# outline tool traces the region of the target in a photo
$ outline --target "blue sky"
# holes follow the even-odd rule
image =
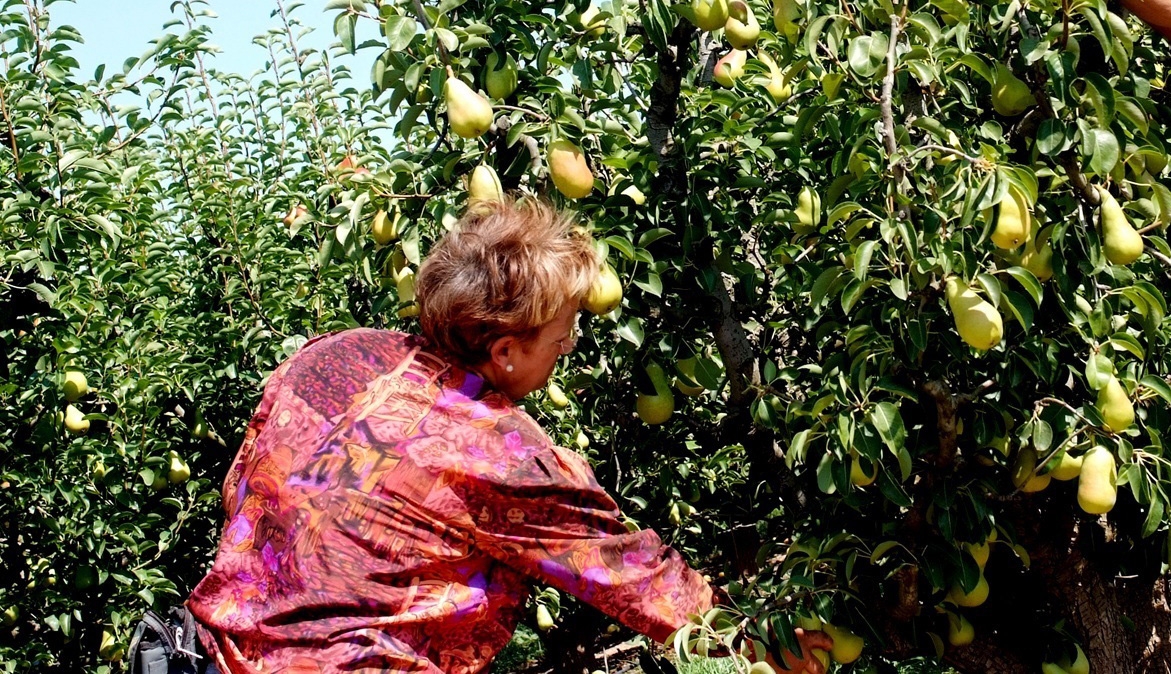
[[[48,9],[53,25],[71,25],[79,31],[86,43],[74,47],[73,54],[80,64],[80,77],[91,77],[99,64],[106,63],[108,73],[118,71],[127,58],[146,52],[150,41],[164,33],[164,23],[180,17],[169,10],[173,0],[77,0],[54,2]],[[213,28],[212,42],[223,51],[210,59],[209,66],[225,72],[232,72],[247,76],[264,67],[268,52],[252,42],[252,37],[281,26],[280,17],[272,15],[277,7],[276,0],[210,0],[208,6],[219,18],[205,19]],[[334,42],[332,23],[337,12],[324,13],[322,0],[308,0],[290,16],[314,31],[298,40],[299,46],[323,50]],[[346,63],[358,77],[367,72],[377,52],[366,49]],[[359,23],[358,43],[376,36],[372,22],[363,21]],[[294,0],[285,0],[285,7],[297,4]],[[168,30],[179,32],[177,27]]]

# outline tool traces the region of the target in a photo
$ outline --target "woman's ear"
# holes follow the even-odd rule
[[[493,367],[501,371],[512,371],[508,368],[511,364],[510,357],[516,354],[512,353],[517,349],[517,339],[512,336],[505,336],[497,339],[492,343],[489,349],[489,359]]]

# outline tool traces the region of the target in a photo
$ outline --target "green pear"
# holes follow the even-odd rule
[[[831,659],[840,664],[850,664],[859,658],[864,647],[864,640],[847,628],[836,626],[826,621],[822,627],[823,631],[833,639],[833,645],[830,651]]]
[[[1000,343],[1003,335],[1002,317],[991,304],[983,300],[965,283],[953,277],[946,282],[946,296],[956,322],[956,328],[964,342],[981,351],[988,350]]]
[[[702,30],[710,32],[724,27],[729,15],[729,9],[728,0],[692,0],[691,7],[694,24]]]
[[[545,604],[538,604],[536,611],[536,619],[538,628],[542,631],[547,631],[553,628],[555,624],[553,617]]]
[[[974,640],[975,634],[974,627],[968,619],[961,614],[948,612],[948,642],[953,646],[960,647],[968,645]]]
[[[608,263],[604,263],[597,278],[588,292],[582,303],[583,308],[596,315],[604,315],[610,313],[621,303],[623,291],[621,282],[614,270]]]
[[[598,38],[602,36],[606,29],[606,23],[604,19],[595,19],[600,12],[597,5],[592,3],[581,13],[580,18],[579,26],[585,35],[591,38]]]
[[[559,385],[554,382],[549,382],[546,389],[546,393],[549,400],[556,409],[565,409],[569,404],[569,399]]]
[[[468,184],[468,204],[489,201],[499,202],[504,200],[504,193],[498,175],[492,167],[485,164],[479,164],[473,171]]]
[[[375,242],[380,245],[386,245],[398,239],[399,237],[399,227],[401,216],[401,212],[395,207],[393,215],[381,209],[376,212],[371,225],[371,235]]]
[[[1068,674],[1067,670],[1057,664],[1049,662],[1042,662],[1041,667],[1041,674]]]
[[[482,95],[475,91],[452,73],[450,69],[444,87],[444,96],[447,107],[447,112],[450,128],[459,136],[465,138],[477,138],[485,133],[493,123],[493,109],[491,103]]]
[[[169,455],[170,459],[167,477],[168,481],[173,484],[177,484],[182,483],[188,480],[191,474],[189,466],[187,464],[177,452],[172,451]]]
[[[965,548],[981,570],[982,571],[985,567],[990,556],[990,540],[984,540],[986,541],[976,544],[971,543],[965,544]]]
[[[632,181],[623,189],[619,193],[628,197],[637,205],[644,205],[646,201],[646,196]],[[618,186],[622,181],[616,177],[612,183],[608,195],[614,195]]]
[[[780,68],[770,56],[762,51],[758,56],[759,60],[767,66],[770,72],[767,80],[765,84],[766,89],[775,102],[780,103],[791,97],[792,89]]]
[[[1128,428],[1133,424],[1135,416],[1133,405],[1126,390],[1116,377],[1111,376],[1106,385],[1098,391],[1096,406],[1103,420],[1103,427],[1107,430],[1113,432],[1119,432]]]
[[[1083,512],[1098,515],[1109,512],[1114,506],[1117,498],[1116,467],[1114,455],[1105,447],[1095,446],[1084,455],[1078,483],[1077,501]]]
[[[1078,477],[1082,470],[1083,457],[1074,457],[1067,450],[1061,456],[1056,467],[1051,470],[1049,474],[1055,479],[1063,481],[1068,481]]]
[[[996,219],[996,224],[991,236],[993,243],[1001,249],[1012,250],[1017,248],[1031,239],[1031,217],[1023,194],[1014,186],[1010,185],[1004,199],[1000,202]]]
[[[1112,264],[1127,265],[1138,259],[1143,251],[1143,238],[1134,228],[1118,203],[1106,189],[1098,187],[1098,191],[1101,198],[1100,217],[1105,255]]]
[[[801,17],[801,10],[795,0],[773,0],[773,15],[774,25],[777,31],[784,36],[787,41],[791,43],[796,42],[800,29],[798,22]]]
[[[676,361],[676,369],[678,373],[675,383],[676,388],[685,395],[690,397],[697,396],[703,393],[706,388],[695,379],[696,356],[693,356]]]
[[[816,231],[821,219],[821,199],[818,193],[808,186],[804,186],[799,193],[796,207],[794,211],[797,220],[796,233],[802,236],[806,236]]]
[[[1079,644],[1075,644],[1076,656],[1072,663],[1067,659],[1063,659],[1060,663],[1064,670],[1069,674],[1089,674],[1090,668],[1088,658]]]
[[[91,422],[84,418],[84,414],[70,403],[66,409],[63,421],[66,429],[71,433],[75,435],[83,435],[89,432]]]
[[[852,449],[850,451],[851,457],[850,480],[853,485],[861,487],[870,485],[876,480],[878,471],[878,462],[871,462],[871,466],[869,474],[864,469],[860,455],[856,450]]]
[[[655,394],[638,393],[636,401],[636,411],[639,417],[647,424],[654,425],[662,424],[668,420],[674,411],[674,399],[666,373],[661,366],[652,361],[645,368],[655,390]]]
[[[549,144],[546,157],[550,175],[555,186],[565,197],[576,199],[589,195],[593,188],[594,178],[581,149],[568,140],[560,139]]]
[[[413,269],[409,267],[405,267],[401,272],[396,275],[396,285],[398,300],[402,307],[398,310],[397,315],[401,318],[407,318],[418,316],[420,311],[419,307],[416,301],[415,278],[415,273]]]
[[[760,26],[751,7],[743,0],[731,0],[728,5],[729,16],[724,26],[726,36],[729,42],[734,48],[743,50],[755,46],[758,40],[760,32]]]
[[[976,607],[981,605],[987,600],[990,590],[989,584],[981,572],[977,585],[973,588],[971,592],[964,592],[962,588],[959,584],[953,585],[947,596],[948,600],[957,605],[963,607]]]
[[[733,49],[716,62],[713,73],[713,78],[721,85],[731,88],[744,73],[744,67],[747,61],[747,52],[739,49]]]
[[[506,54],[503,60],[498,54],[494,52],[488,55],[486,62],[486,67],[483,78],[485,89],[492,98],[502,100],[506,99],[514,92],[518,85],[518,69],[516,61],[511,54]]]
[[[992,104],[995,111],[999,114],[1005,116],[1015,116],[1021,114],[1030,107],[1036,104],[1036,100],[1029,86],[1013,74],[1013,72],[1003,64],[997,62],[992,84]]]
[[[67,402],[74,402],[87,394],[89,389],[86,377],[82,372],[74,370],[66,371],[63,386],[63,393]]]
[[[1025,250],[1020,259],[1019,264],[1027,269],[1039,280],[1043,282],[1051,279],[1054,273],[1052,263],[1053,251],[1048,240],[1038,250],[1033,241],[1027,241]]]

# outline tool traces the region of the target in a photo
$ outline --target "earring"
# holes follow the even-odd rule
[[[505,370],[510,373],[514,371],[514,366],[511,364],[507,364]]]

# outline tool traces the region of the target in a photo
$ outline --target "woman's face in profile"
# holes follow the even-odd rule
[[[542,327],[534,339],[518,342],[519,349],[509,360],[514,370],[506,375],[507,379],[501,389],[515,401],[544,386],[553,372],[560,357],[571,352],[576,344],[577,334],[578,306],[567,305],[554,319]]]

